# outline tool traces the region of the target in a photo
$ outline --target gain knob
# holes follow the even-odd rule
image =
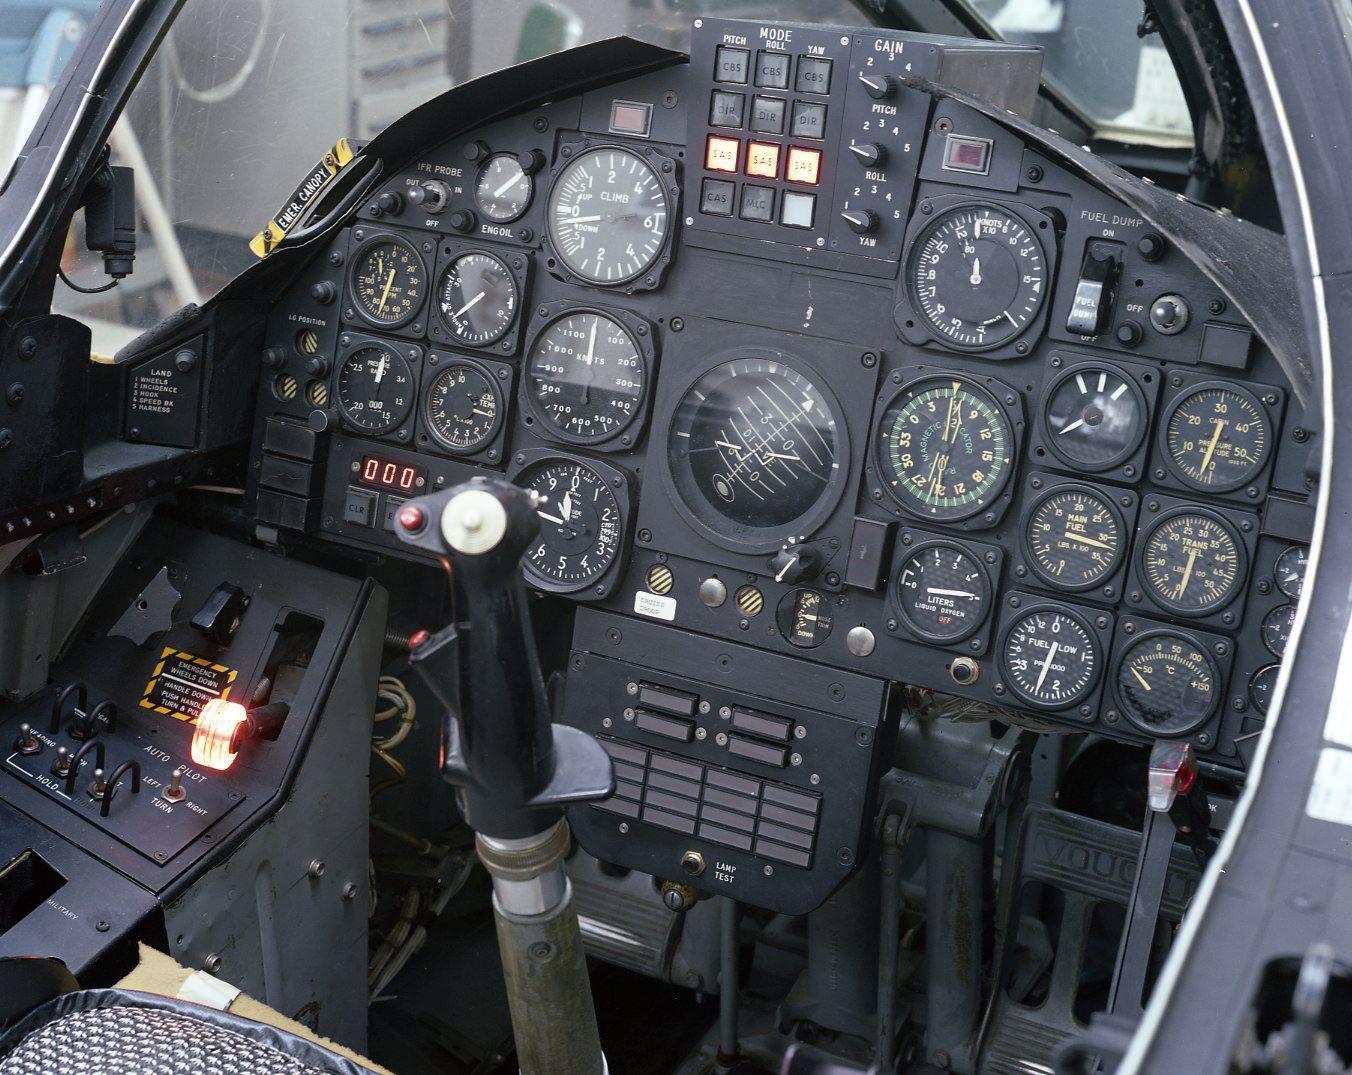
[[[861,72],[858,79],[864,86],[869,97],[876,100],[883,100],[894,96],[896,89],[896,84],[891,76],[873,73]]]
[[[852,143],[849,147],[850,151],[867,167],[874,167],[881,166],[887,158],[887,148],[877,143]]]
[[[404,207],[404,197],[396,191],[387,191],[378,196],[376,204],[383,214],[398,215]]]
[[[878,218],[871,210],[855,209],[842,211],[841,215],[853,232],[860,235],[864,235],[875,231],[878,225]]]

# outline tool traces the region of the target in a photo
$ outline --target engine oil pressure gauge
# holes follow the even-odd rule
[[[475,187],[475,204],[484,217],[495,223],[505,224],[517,220],[528,208],[534,192],[534,182],[514,154],[500,153],[489,157],[480,168]]]

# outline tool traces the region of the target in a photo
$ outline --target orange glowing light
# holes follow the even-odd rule
[[[746,164],[746,171],[748,175],[767,178],[777,178],[779,167],[779,157],[780,149],[778,145],[753,141],[748,144],[748,152]]]
[[[791,181],[816,185],[819,181],[821,150],[794,146],[788,150],[786,178]]]
[[[708,137],[706,152],[706,169],[710,171],[737,172],[740,153],[740,142],[736,139],[713,136]]]
[[[230,768],[237,755],[232,745],[236,729],[247,720],[247,712],[242,704],[219,698],[207,702],[200,712],[191,745],[191,758],[195,764],[222,771]]]

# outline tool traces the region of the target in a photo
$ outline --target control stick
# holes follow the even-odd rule
[[[400,510],[396,528],[402,540],[448,561],[455,596],[455,621],[415,646],[409,659],[442,706],[442,774],[455,788],[466,822],[475,830],[478,854],[493,879],[495,919],[522,1075],[597,1075],[605,1070],[579,926],[563,861],[572,839],[562,809],[565,803],[604,798],[614,790],[611,760],[594,738],[577,729],[552,723],[531,627],[520,559],[538,533],[539,496],[498,479],[478,479],[443,492],[408,501]]]

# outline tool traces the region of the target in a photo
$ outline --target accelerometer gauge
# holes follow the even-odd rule
[[[515,484],[542,495],[537,512],[541,526],[539,537],[527,550],[523,562],[528,580],[540,587],[557,592],[572,592],[588,587],[602,577],[619,554],[623,524],[620,502],[611,486],[592,469],[576,461],[557,459],[543,461],[513,478]]]
[[[1280,668],[1279,664],[1274,663],[1265,666],[1254,672],[1249,681],[1248,690],[1250,700],[1256,710],[1264,716],[1268,713],[1275,691]]]
[[[807,588],[799,588],[789,592],[779,602],[776,613],[778,629],[785,639],[797,648],[816,648],[826,641],[831,632],[833,623],[829,604],[820,592]]]
[[[1167,610],[1183,615],[1203,615],[1223,607],[1238,594],[1245,569],[1243,545],[1229,524],[1214,515],[1183,508],[1162,517],[1147,534],[1143,543],[1141,562],[1144,585],[1152,600]]]
[[[1073,706],[1089,695],[1098,679],[1101,660],[1098,640],[1089,627],[1077,614],[1062,608],[1043,608],[1026,613],[1015,620],[1004,637],[1001,659],[1004,679],[1014,694],[1025,703],[1039,708],[1060,709]]]
[[[1285,652],[1297,614],[1297,606],[1293,604],[1285,604],[1272,609],[1264,616],[1261,627],[1261,634],[1265,645],[1274,656],[1281,658]]]
[[[414,374],[407,360],[391,347],[372,344],[359,347],[344,359],[337,378],[337,400],[343,416],[352,427],[364,433],[375,435],[389,433],[403,422],[412,409],[414,392]]]
[[[1207,720],[1214,712],[1220,700],[1219,671],[1202,646],[1188,636],[1171,632],[1159,632],[1142,637],[1125,651],[1120,660],[1116,677],[1117,693],[1127,718],[1141,730],[1152,736],[1185,735]]]
[[[908,268],[912,302],[925,323],[955,348],[984,351],[1010,341],[1024,331],[1040,310],[1046,294],[1046,265],[1042,245],[1028,225],[1010,212],[989,205],[975,204],[948,210],[929,224],[915,241]]]
[[[1229,491],[1249,483],[1264,466],[1271,447],[1271,438],[1266,413],[1255,397],[1237,386],[1212,384],[1201,386],[1179,398],[1168,412],[1163,426],[1167,458],[1179,478],[1193,488],[1209,491]]]
[[[1083,367],[1068,372],[1057,381],[1048,395],[1043,414],[1051,449],[1071,466],[1100,471],[1118,465],[1130,457],[1139,445],[1146,428],[1146,407],[1144,397],[1134,382],[1106,367]]]
[[[1276,584],[1283,594],[1294,600],[1299,599],[1302,593],[1308,563],[1309,547],[1297,545],[1288,548],[1281,554],[1275,565],[1274,576]]]
[[[671,211],[667,192],[654,169],[638,154],[622,148],[610,146],[586,151],[559,174],[548,198],[547,221],[552,246],[566,267],[587,282],[602,285],[619,285],[643,274],[659,257],[668,232]]]
[[[427,388],[424,403],[424,417],[429,431],[440,447],[452,452],[472,452],[489,443],[497,432],[503,417],[502,397],[494,378],[478,365],[466,362],[457,362],[440,370]]]
[[[475,187],[475,203],[478,209],[487,219],[496,223],[508,223],[517,219],[526,211],[532,198],[534,186],[533,179],[525,172],[516,156],[508,153],[501,153],[489,157],[480,168]]]
[[[506,333],[515,319],[520,299],[517,282],[507,266],[495,256],[484,252],[470,252],[456,257],[443,271],[437,288],[437,308],[445,328],[454,339],[467,346],[483,346],[494,343]]]
[[[642,352],[627,328],[611,318],[592,311],[577,311],[558,318],[544,329],[531,347],[525,389],[531,409],[549,434],[578,443],[594,443],[613,437],[627,427],[639,414],[646,390],[646,368]]]
[[[677,405],[668,434],[668,460],[676,493],[710,539],[732,547],[761,551],[780,546],[787,538],[808,536],[838,503],[848,474],[848,439],[839,406],[829,391],[784,362],[758,357],[723,362],[698,378]]]
[[[361,245],[353,256],[349,277],[350,297],[360,315],[372,324],[386,328],[397,328],[413,320],[421,306],[426,288],[426,271],[420,256],[411,243],[399,238],[385,236],[372,239]]]
[[[876,453],[883,484],[902,507],[922,517],[947,521],[966,518],[984,509],[998,497],[1012,470],[1013,437],[1007,417],[989,393],[969,382],[955,378],[931,378],[905,386],[889,404],[880,423]]]
[[[1026,523],[1024,536],[1033,569],[1046,582],[1054,586],[1074,590],[1092,587],[1113,574],[1121,563],[1125,551],[1124,524],[1118,511],[1099,494],[1086,487],[1054,487],[1034,503]]]
[[[896,599],[904,622],[919,637],[936,644],[952,644],[966,639],[982,625],[989,611],[992,593],[990,581],[984,569],[967,550],[949,542],[937,542],[912,551],[901,564],[896,583]]]

